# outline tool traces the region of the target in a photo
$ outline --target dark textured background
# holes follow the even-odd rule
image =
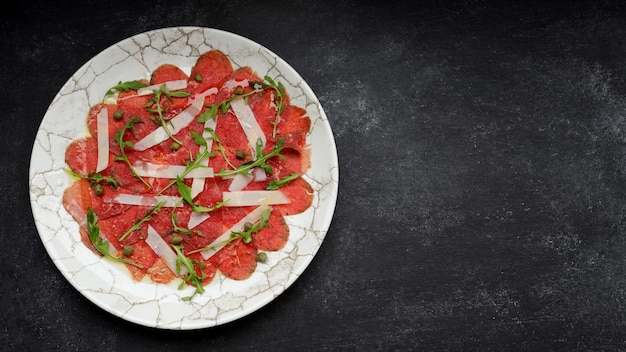
[[[430,351],[626,351],[626,189],[626,11],[619,1],[519,2],[512,5],[486,1],[432,2],[355,1],[269,2],[237,1],[111,1],[65,3],[17,1],[3,7],[0,13],[0,89],[3,107],[0,143],[0,236],[2,247],[0,258],[0,349],[12,351],[261,351],[421,350]],[[198,331],[161,331],[137,326],[104,312],[75,291],[56,269],[39,240],[30,209],[28,189],[29,156],[38,126],[55,94],[78,68],[109,45],[146,30],[181,25],[212,27],[243,35],[269,48],[290,63],[312,87],[326,110],[337,144],[340,167],[340,185],[336,211],[328,235],[315,259],[293,286],[264,308],[234,323]]]

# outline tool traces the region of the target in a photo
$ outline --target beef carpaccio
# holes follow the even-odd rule
[[[266,260],[265,252],[281,250],[289,239],[289,229],[283,217],[303,212],[312,205],[313,189],[302,176],[310,166],[310,153],[306,139],[311,123],[303,108],[291,105],[288,93],[280,82],[268,76],[261,77],[250,67],[234,68],[226,55],[216,49],[200,55],[189,74],[177,66],[166,64],[156,68],[149,79],[130,78],[103,93],[102,103],[92,106],[86,119],[89,134],[71,142],[66,151],[66,164],[74,180],[63,195],[63,206],[80,225],[81,239],[94,253],[125,264],[134,280],[140,281],[147,277],[155,283],[168,283],[180,277],[183,284],[195,286],[194,295],[202,293],[218,271],[235,280],[245,280],[256,270],[257,262]]]

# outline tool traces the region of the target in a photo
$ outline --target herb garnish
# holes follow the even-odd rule
[[[191,230],[187,228],[179,226],[180,221],[178,217],[176,216],[175,211],[175,206],[171,213],[171,222],[173,226],[172,232],[177,233],[181,233],[190,236],[194,234],[196,234],[199,236],[203,237],[203,234],[198,230]]]
[[[135,80],[133,81],[122,82],[120,80],[119,83],[111,88],[106,92],[104,97],[103,100],[108,96],[117,93],[122,92],[120,91],[128,92],[132,89],[133,90],[138,90],[147,86],[147,84]]]
[[[216,173],[217,176],[224,177],[239,174],[249,174],[251,169],[258,167],[262,168],[266,173],[270,174],[274,173],[272,167],[265,162],[273,157],[277,156],[284,160],[285,160],[285,156],[279,153],[287,146],[283,146],[284,138],[279,138],[271,151],[267,154],[263,154],[263,144],[261,139],[259,138],[256,144],[256,159],[250,162],[242,164],[237,168],[233,170],[226,170],[222,169],[220,172]]]
[[[172,140],[182,146],[182,142],[174,137],[169,129],[167,125],[170,121],[165,121],[163,116],[163,112],[168,110],[170,106],[166,105],[164,110],[161,97],[164,96],[167,100],[172,101],[172,97],[184,97],[189,96],[190,93],[186,91],[168,91],[165,84],[162,84],[158,90],[153,90],[154,94],[152,97],[144,106],[149,113],[156,113],[156,116],[151,114],[151,118],[156,123],[163,128],[166,133]]]
[[[211,156],[215,155],[206,149],[205,151],[197,153],[195,159],[191,159],[186,162],[186,166],[184,171],[178,176],[184,178],[188,173],[197,168],[206,167],[200,163],[200,161]],[[176,183],[176,179],[173,179],[162,189],[156,194],[160,196],[163,192]]]
[[[269,89],[273,89],[276,91],[277,97],[274,98],[274,102],[276,106],[277,110],[277,114],[274,121],[270,121],[273,127],[272,137],[276,137],[277,131],[277,126],[280,120],[280,117],[284,109],[285,89],[281,82],[276,83],[271,77],[265,75],[264,79],[270,84],[266,84],[265,82],[251,82],[250,85],[254,87],[260,87],[264,90]]]
[[[218,111],[221,111],[222,114],[226,114],[232,101],[238,98],[244,98],[247,105],[247,98],[252,95],[268,89],[273,89],[276,91],[277,95],[274,100],[277,108],[277,115],[274,121],[271,122],[274,128],[272,136],[275,137],[277,133],[277,124],[284,109],[285,89],[281,82],[276,83],[271,77],[265,75],[264,79],[267,83],[263,81],[253,81],[249,83],[249,86],[254,89],[245,93],[237,93],[237,91],[227,99],[214,104],[205,104],[209,109],[205,110],[199,117],[197,121],[201,123],[208,121],[209,119],[216,120]]]
[[[221,207],[226,204],[227,201],[222,202],[218,202],[214,207],[207,207],[196,204],[193,200],[191,193],[191,187],[187,186],[183,181],[182,177],[177,175],[175,182],[177,185],[178,191],[182,198],[183,198],[184,202],[191,206],[193,212],[209,212]]]
[[[262,229],[269,226],[269,219],[271,214],[272,208],[267,208],[269,209],[264,210],[259,219],[254,223],[245,223],[243,231],[232,231],[229,238],[223,241],[200,248],[189,252],[189,254],[200,252],[207,250],[216,250],[221,247],[229,244],[235,240],[240,238],[245,243],[250,243],[252,240],[252,235],[258,232]]]
[[[133,147],[134,143],[130,141],[126,141],[123,139],[126,132],[128,130],[134,131],[135,127],[135,123],[139,123],[142,122],[138,117],[134,116],[119,130],[115,133],[115,141],[119,146],[121,150],[121,156],[116,156],[114,160],[118,161],[122,161],[126,163],[129,167],[132,174],[140,180],[148,189],[152,189],[152,186],[145,181],[136,171],[130,162],[126,154],[125,149],[127,147]]]
[[[187,269],[187,274],[183,277],[183,281],[178,288],[181,289],[184,287],[185,283],[189,283],[196,287],[195,291],[191,296],[187,296],[182,298],[183,301],[188,301],[192,299],[194,295],[204,293],[205,291],[202,281],[206,278],[206,274],[201,270],[206,267],[203,263],[187,257],[183,252],[183,245],[172,245],[177,255],[176,264],[176,274],[180,274],[180,268],[182,264]],[[201,274],[199,277],[195,268],[197,266],[200,270]]]
[[[155,207],[145,213],[144,217],[143,217],[139,219],[120,237],[118,241],[121,242],[125,240],[132,232],[140,229],[142,224],[148,221],[150,221],[152,216],[157,214],[158,212],[165,203],[165,201],[162,201],[157,203]]]
[[[290,182],[298,178],[300,176],[296,173],[293,173],[289,175],[282,178],[282,179],[270,181],[268,185],[266,186],[266,190],[275,190],[279,188],[283,187]]]
[[[109,242],[103,239],[100,235],[100,229],[98,223],[98,218],[93,209],[89,206],[87,213],[86,220],[87,218],[87,229],[88,235],[95,248],[104,256],[114,261],[119,262],[125,264],[129,264],[139,268],[143,268],[143,266],[128,259],[122,258],[115,256],[109,252]]]
[[[213,140],[216,144],[215,149],[220,152],[222,156],[228,165],[234,169],[237,168],[230,162],[231,161],[227,158],[225,149],[221,141],[215,132],[212,128],[205,128],[205,131],[209,132],[210,135]]]
[[[90,171],[88,175],[84,175],[77,173],[70,169],[66,167],[65,171],[69,173],[70,175],[87,180],[94,191],[96,195],[100,196],[103,192],[102,183],[104,182],[110,184],[114,189],[118,189],[118,182],[114,178],[102,176],[101,174],[94,171]]]
[[[200,123],[203,123],[211,119],[215,121],[216,120],[218,111],[222,111],[220,112],[225,115],[229,108],[232,101],[238,98],[243,98],[245,99],[251,95],[261,91],[261,89],[256,89],[246,93],[238,94],[233,94],[229,98],[218,103],[212,104],[204,104],[210,108],[204,111],[199,117],[197,121]]]

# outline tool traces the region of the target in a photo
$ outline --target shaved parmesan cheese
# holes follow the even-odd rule
[[[191,194],[192,200],[204,190],[205,180],[205,178],[195,178],[192,181],[191,190]]]
[[[169,121],[169,129],[172,135],[174,135],[184,128],[188,126],[198,114],[202,108],[204,102],[203,98],[197,98],[192,101],[191,105]],[[134,149],[139,151],[143,151],[168,139],[170,137],[162,126],[160,126],[135,144]]]
[[[234,80],[236,79],[231,79],[225,82],[223,86],[228,89],[233,90],[238,87],[245,87],[249,86],[249,80],[244,78],[240,81]]]
[[[109,160],[109,139],[108,132],[109,134],[108,117],[108,110],[105,105],[99,112],[96,118],[97,126],[97,161],[96,172],[99,172],[107,168]]]
[[[194,96],[194,100],[197,99],[203,99],[208,96],[219,93],[218,92],[218,90],[216,87],[212,87],[202,92],[197,94]]]
[[[184,174],[186,167],[181,165],[177,165],[157,164],[148,162],[138,161],[133,167],[139,176],[145,177],[166,178],[173,179]],[[190,170],[183,178],[210,178],[214,177],[214,172],[212,168],[203,167]]]
[[[232,232],[240,232],[244,231],[245,224],[249,222],[250,223],[254,223],[258,221],[261,217],[264,211],[271,208],[266,205],[261,205],[249,213],[239,221],[212,242],[209,246],[214,248],[200,252],[204,259],[208,259],[220,250],[225,245],[217,245],[220,243],[225,243],[229,239]]]
[[[281,191],[277,190],[265,191],[267,190],[257,190],[253,191],[223,192],[223,201],[228,202],[224,205],[229,207],[240,206],[270,205],[275,204],[283,204],[290,203],[290,201]]]
[[[187,88],[187,79],[177,80],[169,81],[162,83],[151,85],[141,88],[137,91],[137,95],[140,96],[154,94],[154,90],[159,90],[162,85],[165,85],[165,90],[170,91],[179,90]]]
[[[254,178],[254,176],[246,174],[238,174],[233,177],[231,184],[229,186],[229,191],[234,192],[240,191],[244,189]]]
[[[129,194],[120,194],[112,198],[103,198],[103,201],[111,203],[115,203],[132,205],[145,206],[156,206],[160,202],[164,201],[163,207],[175,207],[180,205],[183,201],[182,197],[170,196],[141,195]]]
[[[180,276],[183,276],[187,274],[186,266],[180,266],[179,272],[177,272],[177,268],[176,261],[178,256],[172,248],[170,248],[169,244],[163,240],[163,239],[152,226],[148,225],[148,235],[146,239],[146,242],[155,253],[164,260],[169,268],[176,274]]]
[[[268,178],[267,177],[266,171],[259,167],[256,167],[253,172],[255,181],[264,181]]]
[[[216,119],[208,119],[204,124],[203,134],[202,135],[207,144],[204,146],[200,146],[199,152],[202,153],[207,150],[212,150],[213,139],[211,133],[207,129],[216,130],[217,116]],[[194,198],[204,190],[205,180],[204,178],[194,178],[191,187],[191,191],[192,199]],[[200,94],[204,97],[209,95],[217,93],[217,88],[211,88]],[[208,167],[210,158],[200,160],[201,165]]]
[[[266,136],[259,125],[253,112],[249,105],[245,102],[243,98],[238,98],[231,101],[231,107],[245,133],[251,147],[254,149],[259,138],[261,139],[263,148],[266,144]],[[256,156],[256,153],[252,154]]]
[[[188,229],[192,229],[209,218],[210,218],[210,214],[208,212],[204,213],[192,212],[191,214],[187,225]]]

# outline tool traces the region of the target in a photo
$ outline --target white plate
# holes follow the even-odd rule
[[[334,138],[322,106],[308,85],[292,67],[268,49],[246,38],[219,30],[195,27],[177,27],[156,30],[136,35],[111,46],[90,60],[71,77],[56,95],[42,121],[33,146],[29,175],[31,207],[40,237],[52,261],[68,281],[82,294],[99,307],[130,322],[146,326],[172,330],[205,328],[226,323],[247,315],[269,303],[291,285],[303,272],[319,249],[329,228],[335,207],[338,185],[338,163]],[[258,265],[256,272],[247,280],[235,281],[218,274],[206,288],[206,292],[189,302],[181,301],[181,297],[192,294],[194,287],[177,290],[179,281],[166,285],[152,283],[147,280],[138,283],[133,281],[125,268],[95,255],[81,243],[77,224],[62,207],[62,194],[70,182],[64,158],[66,148],[71,141],[86,133],[86,118],[89,107],[99,102],[106,90],[120,81],[149,77],[150,72],[163,63],[175,64],[188,72],[200,54],[211,49],[219,49],[229,57],[234,66],[249,66],[261,76],[268,75],[284,84],[293,104],[305,108],[311,120],[311,131],[307,137],[311,147],[311,169],[304,175],[315,190],[313,205],[304,213],[286,218],[291,230],[289,241],[283,250],[268,253],[268,263]]]

